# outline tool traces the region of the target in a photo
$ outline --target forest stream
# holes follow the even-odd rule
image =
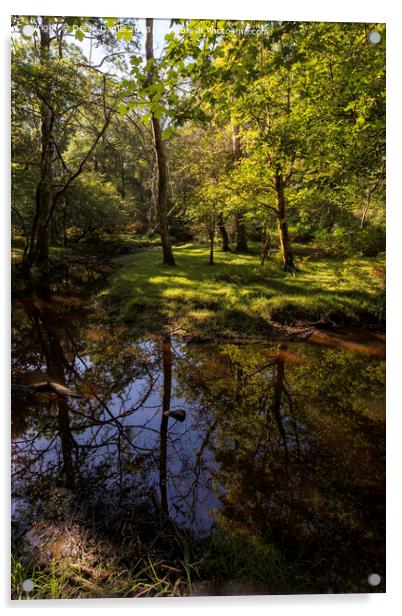
[[[375,572],[384,580],[385,474],[384,338],[378,335],[318,334],[309,341],[297,342],[263,339],[255,341],[190,344],[168,331],[139,339],[132,326],[118,322],[100,310],[96,300],[55,294],[44,299],[20,296],[13,305],[12,379],[13,383],[12,438],[13,551],[17,558],[32,559],[44,568],[51,563],[68,563],[88,585],[97,573],[105,594],[130,597],[130,587],[107,589],[107,560],[132,568],[150,557],[180,589],[185,561],[192,577],[191,594],[226,594],[251,592],[373,592],[366,579]],[[271,553],[271,571],[250,572],[250,562],[236,562],[238,541],[242,542],[243,557],[261,562],[261,554]],[[218,569],[212,552],[225,549],[225,568]],[[383,581],[373,591],[384,591]]]

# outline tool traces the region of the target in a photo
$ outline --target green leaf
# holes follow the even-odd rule
[[[132,39],[133,34],[132,30],[127,27],[128,26],[123,26],[117,33],[117,37],[116,35],[117,40],[119,40],[123,39],[128,42]]]
[[[118,104],[117,110],[121,117],[123,117],[126,115],[129,110],[129,108],[126,104],[121,102],[121,103]]]
[[[138,66],[141,64],[142,60],[140,56],[132,56],[130,59],[130,63],[134,68],[134,66]]]
[[[118,22],[118,18],[114,17],[107,17],[105,18],[104,19],[106,24],[109,28],[113,28],[116,23]]]
[[[162,135],[164,140],[169,140],[172,136],[174,132],[174,130],[172,127],[168,127],[164,129]]]
[[[158,102],[152,102],[150,105],[150,110],[153,114],[155,118],[160,119],[164,113],[165,112],[165,108]]]

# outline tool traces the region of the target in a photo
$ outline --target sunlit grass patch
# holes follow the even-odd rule
[[[13,559],[11,577],[11,596],[13,600],[35,599],[55,599],[133,597],[184,596],[189,594],[191,581],[188,577],[188,573],[184,565],[181,577],[170,579],[160,562],[156,563],[149,555],[138,571],[133,571],[116,562],[107,563],[108,569],[103,571],[104,575],[102,579],[93,578],[79,568],[72,566],[62,566],[53,559],[49,567],[41,567],[33,561],[25,563],[21,560]],[[26,581],[32,582],[32,589],[24,590]]]
[[[207,245],[186,244],[175,248],[176,267],[168,267],[162,264],[162,256],[159,248],[137,253],[129,264],[118,271],[112,279],[110,288],[105,290],[123,317],[133,321],[148,321],[160,328],[163,322],[192,329],[197,333],[231,333],[253,331],[269,326],[269,321],[291,322],[296,319],[317,320],[321,318],[359,320],[363,314],[372,319],[381,321],[383,314],[383,261],[380,256],[340,260],[323,257],[311,260],[307,257],[298,257],[296,273],[284,272],[274,255],[261,267],[257,253],[244,255],[216,251],[214,266],[208,264],[209,249]]]

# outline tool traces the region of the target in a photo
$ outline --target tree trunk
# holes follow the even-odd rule
[[[248,253],[247,236],[246,231],[246,227],[244,219],[244,213],[241,211],[237,212],[235,217],[236,225],[236,233],[237,237],[236,252],[241,253]],[[234,165],[239,164],[241,157],[241,152],[240,139],[237,125],[233,124],[232,127],[232,148]]]
[[[290,239],[289,237],[287,223],[285,219],[285,202],[283,178],[281,169],[277,166],[275,178],[275,185],[277,196],[278,231],[281,250],[284,265],[284,269],[290,271],[294,269],[294,262]]]
[[[166,516],[169,516],[169,512],[167,490],[167,443],[169,416],[171,397],[172,375],[172,354],[170,333],[162,338],[162,356],[163,378],[162,416],[160,430],[160,489],[161,509]]]
[[[244,221],[244,217],[243,213],[238,212],[235,217],[237,241],[236,246],[236,253],[248,253],[249,251],[247,241],[246,226]]]
[[[126,197],[126,187],[125,168],[125,164],[124,159],[121,164],[121,195],[123,199]]]
[[[261,266],[263,266],[265,262],[267,256],[271,245],[271,240],[270,235],[266,227],[264,227],[262,231],[261,244]]]
[[[363,209],[361,217],[360,226],[362,228],[364,227],[367,215],[370,207],[372,196],[373,194],[382,183],[384,178],[385,170],[385,161],[383,161],[382,168],[380,172],[379,176],[374,184],[368,189],[367,194],[367,199]]]
[[[110,124],[113,109],[108,111],[102,128],[83,157],[76,171],[70,175],[61,188],[54,190],[53,184],[54,164],[56,156],[55,133],[55,116],[51,104],[51,78],[46,81],[46,91],[38,94],[41,123],[41,139],[40,178],[36,192],[36,205],[27,249],[22,264],[22,270],[30,280],[37,277],[41,280],[47,280],[49,269],[49,254],[51,221],[57,203],[65,194],[68,187],[82,172],[88,160]],[[40,63],[47,73],[52,74],[51,57],[51,42],[54,37],[51,35],[49,17],[42,17],[40,31]]]
[[[26,270],[31,270],[34,266],[38,268],[41,274],[46,276],[48,272],[49,261],[50,227],[49,217],[53,202],[53,168],[55,153],[53,133],[54,118],[53,113],[45,98],[42,98],[40,104],[41,130],[41,147],[40,180],[36,192],[36,207],[25,261],[23,265]],[[46,65],[50,59],[50,42],[49,17],[43,17],[40,32],[40,59],[42,65]]]
[[[285,387],[285,363],[281,353],[282,350],[286,350],[286,345],[279,344],[277,358],[275,361],[276,370],[273,375],[273,383],[274,393],[272,403],[269,410],[273,415],[277,423],[278,427],[283,443],[286,454],[288,453],[287,441],[286,434],[282,418],[281,412],[282,398]]]
[[[66,229],[67,223],[67,195],[64,195],[63,219],[62,223],[63,227],[63,246],[66,247],[68,243],[67,228]]]
[[[66,387],[66,379],[64,368],[67,362],[63,349],[58,322],[54,318],[53,310],[47,307],[51,301],[51,294],[50,289],[45,283],[40,287],[36,288],[35,293],[43,301],[44,307],[39,308],[35,305],[26,307],[28,315],[34,324],[41,348],[43,363],[46,367],[46,376],[47,380]],[[57,409],[58,435],[61,445],[62,471],[64,475],[65,486],[70,490],[74,490],[76,481],[76,470],[73,455],[75,443],[71,428],[71,421],[69,404],[66,398],[57,395],[56,405]]]
[[[219,231],[221,236],[222,242],[222,251],[224,252],[228,252],[230,251],[229,240],[228,234],[224,223],[222,215],[219,215],[217,223]]]
[[[210,245],[209,264],[212,265],[214,264],[214,230],[213,230],[209,232]]]
[[[157,205],[158,227],[161,238],[163,253],[163,262],[168,265],[175,265],[175,260],[173,254],[171,243],[167,217],[168,203],[168,180],[166,156],[159,119],[152,112],[152,131],[158,174],[158,188]],[[153,59],[153,19],[146,19],[146,41],[145,45],[146,59],[148,61]],[[149,82],[152,82],[154,71],[152,68],[149,74]]]

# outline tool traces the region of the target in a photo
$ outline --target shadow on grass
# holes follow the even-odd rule
[[[166,323],[180,325],[196,331],[222,333],[267,331],[270,320],[290,323],[297,319],[316,320],[328,315],[329,320],[342,323],[364,321],[378,322],[382,307],[381,287],[372,270],[377,261],[368,259],[349,261],[324,259],[316,262],[302,261],[297,275],[284,272],[273,257],[262,267],[254,254],[217,253],[214,266],[208,265],[208,247],[199,245],[185,245],[175,249],[177,264],[175,268],[162,265],[160,250],[150,250],[136,255],[131,262],[114,276],[108,291],[109,299],[126,319],[152,330]]]

